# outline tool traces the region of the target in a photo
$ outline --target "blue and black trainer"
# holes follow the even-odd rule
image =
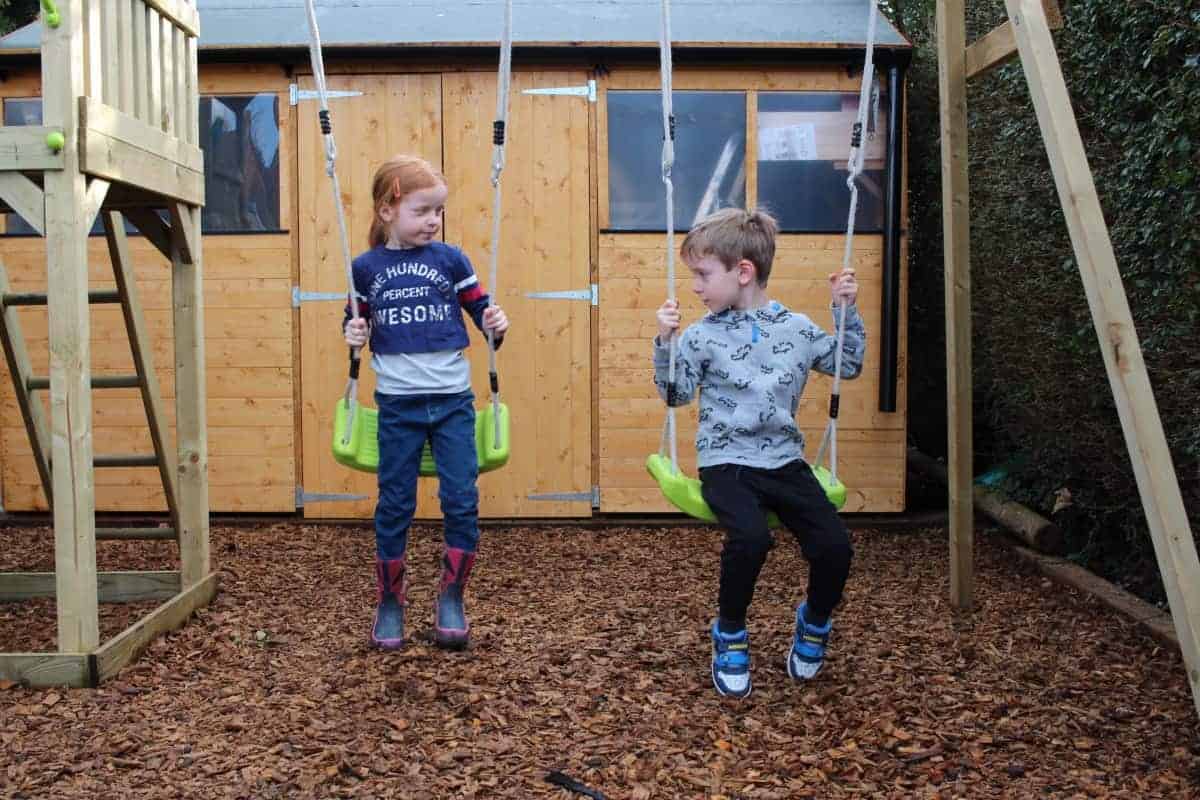
[[[807,680],[813,678],[822,667],[832,626],[832,620],[828,618],[823,626],[814,625],[806,617],[807,606],[805,602],[797,609],[795,631],[792,648],[789,653],[787,665],[788,673],[793,680]]]
[[[734,633],[724,633],[719,630],[718,622],[714,620],[711,631],[713,647],[712,664],[712,680],[717,691],[721,696],[743,698],[751,693],[749,638],[746,628]]]

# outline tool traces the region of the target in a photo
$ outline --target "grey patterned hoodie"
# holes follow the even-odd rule
[[[799,401],[811,368],[832,376],[835,362],[836,336],[821,329],[804,314],[793,312],[775,301],[751,311],[728,310],[709,314],[686,329],[680,338],[676,361],[675,406],[687,404],[699,390],[699,422],[696,444],[699,467],[730,464],[773,469],[804,457],[804,439],[795,419]],[[855,305],[847,308],[842,369],[842,378],[856,378],[862,369],[866,340],[865,327]],[[655,384],[666,401],[670,351],[654,338]],[[839,311],[833,307],[834,325]]]

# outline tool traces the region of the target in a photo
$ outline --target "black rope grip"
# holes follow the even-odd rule
[[[676,385],[674,381],[667,382],[666,402],[669,407],[676,407],[678,404],[678,397]]]
[[[857,148],[861,146],[862,140],[862,124],[858,122],[855,122],[852,128],[852,132],[851,141],[852,147]]]
[[[350,353],[350,357],[349,378],[356,381],[359,377],[359,371],[361,362],[361,358],[354,354],[354,348],[351,348]]]
[[[669,123],[669,134],[671,141],[675,141],[676,123],[676,117],[672,114],[668,117]]]
[[[836,419],[838,416],[840,399],[840,395],[836,394],[830,395],[829,415],[831,419]]]
[[[504,145],[505,141],[505,121],[501,120],[495,120],[493,124],[493,141],[495,145],[500,146]]]
[[[332,128],[329,110],[319,110],[318,112],[321,130],[324,135],[330,135]]]
[[[492,394],[499,394],[499,381],[497,372],[491,371],[489,374],[490,386]]]

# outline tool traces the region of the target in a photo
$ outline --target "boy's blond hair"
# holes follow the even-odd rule
[[[764,210],[749,211],[736,208],[727,208],[712,213],[700,221],[689,231],[682,244],[680,253],[685,262],[693,263],[708,256],[715,256],[729,270],[744,258],[756,266],[757,284],[766,287],[775,253],[775,241],[779,227],[775,219]]]

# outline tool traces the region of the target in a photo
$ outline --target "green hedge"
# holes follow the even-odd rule
[[[1017,499],[1056,518],[1065,528],[1077,559],[1152,599],[1162,600],[1162,590],[1130,462],[1023,73],[1016,61],[970,84],[969,113],[976,471],[1003,466],[1006,490]],[[1065,10],[1065,27],[1055,38],[1193,527],[1200,516],[1200,55],[1200,7],[1175,0],[1075,0]],[[891,8],[917,46],[909,84],[911,221],[910,428],[916,445],[932,454],[945,453],[944,419],[929,401],[944,403],[944,332],[937,71],[931,0]],[[1003,2],[970,0],[968,29],[972,40],[1004,18]],[[1069,494],[1072,504],[1055,511],[1056,500]]]

